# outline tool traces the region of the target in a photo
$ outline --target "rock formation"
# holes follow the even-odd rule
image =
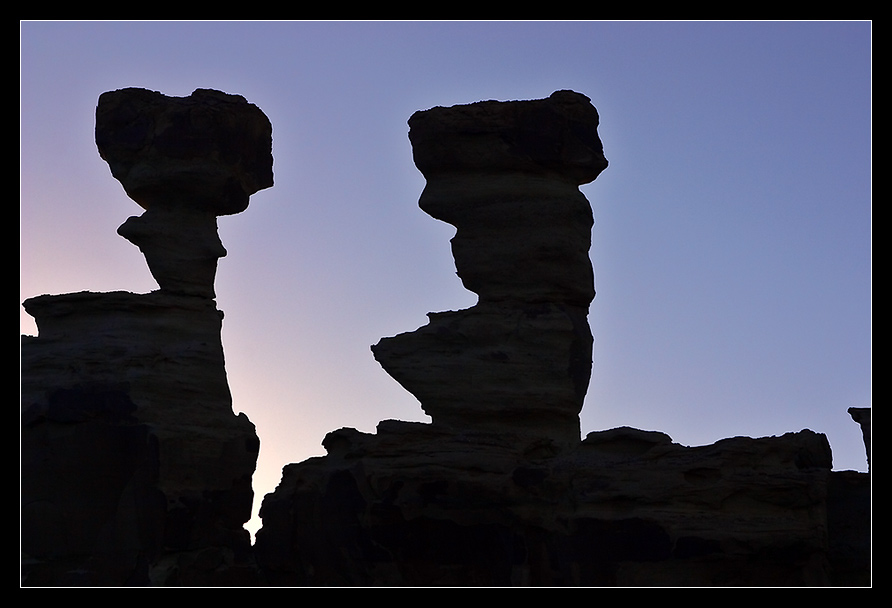
[[[252,193],[272,185],[271,126],[264,113],[241,97],[202,89],[183,99],[140,89],[126,89],[102,94],[96,111],[96,141],[99,151],[127,192],[146,212],[123,223],[118,233],[139,246],[161,289],[147,294],[86,292],[30,298],[23,306],[36,319],[39,336],[22,338],[22,580],[25,585],[158,585],[237,584],[256,580],[248,532],[242,527],[251,515],[253,492],[251,482],[260,445],[252,424],[244,414],[234,415],[226,377],[221,337],[222,315],[212,298],[217,259],[226,254],[217,234],[216,216],[244,211]]]
[[[590,375],[592,338],[586,318],[594,293],[589,251],[592,211],[577,186],[592,180],[607,166],[597,134],[598,114],[585,96],[562,90],[544,100],[481,103],[417,112],[409,122],[415,162],[427,180],[419,205],[426,212],[457,227],[452,244],[458,275],[480,300],[469,310],[429,314],[430,323],[416,331],[381,340],[372,350],[383,368],[418,398],[432,423],[382,421],[373,435],[344,427],[325,436],[327,455],[284,467],[281,484],[263,500],[254,553],[269,585],[514,586],[793,586],[869,584],[869,489],[866,475],[839,477],[831,472],[831,452],[825,436],[808,430],[760,439],[738,437],[695,449],[677,445],[663,433],[622,428],[590,433],[580,442],[578,416]]]
[[[591,433],[574,448],[556,451],[550,442],[522,445],[509,434],[455,434],[429,424],[383,421],[374,435],[343,428],[325,437],[326,456],[287,466],[278,489],[264,499],[255,551],[270,585],[514,586],[808,586],[865,584],[868,565],[864,559],[867,520],[839,518],[864,508],[864,479],[848,478],[849,488],[833,484],[829,446],[824,435],[807,431],[757,439],[739,437],[696,448],[681,447],[663,433],[624,428]],[[828,528],[828,523],[848,521],[848,528]],[[840,546],[831,552],[829,531]]]
[[[273,184],[271,148],[271,123],[261,111],[242,97],[200,88],[187,98],[171,98],[156,92],[139,89],[124,89],[101,94],[96,113],[96,141],[101,157],[108,162],[113,176],[120,181],[128,195],[147,211],[142,216],[129,218],[118,230],[120,235],[137,245],[146,257],[151,273],[164,291],[213,298],[217,260],[227,254],[217,234],[216,216],[241,213],[247,208],[250,195]]]
[[[598,113],[584,95],[562,90],[543,100],[479,103],[417,112],[409,121],[415,162],[427,180],[419,205],[429,214],[456,227],[452,244],[458,276],[480,299],[468,310],[433,313],[422,329],[381,340],[372,351],[385,370],[417,397],[432,423],[381,421],[374,435],[343,427],[322,439],[327,455],[284,466],[280,485],[262,501],[260,529],[253,547],[243,525],[250,517],[259,441],[247,416],[233,414],[220,336],[223,318],[213,298],[217,260],[226,253],[216,231],[216,216],[244,211],[252,193],[272,185],[271,127],[263,113],[240,97],[203,89],[179,99],[135,88],[103,94],[97,109],[96,141],[102,157],[145,214],[125,221],[118,232],[141,249],[161,289],[147,294],[83,292],[30,298],[23,306],[38,321],[39,337],[22,336],[22,581],[24,585],[334,586],[775,586],[870,585],[870,474],[831,471],[832,454],[825,435],[808,430],[761,438],[734,437],[701,447],[681,447],[663,433],[623,427],[589,433],[580,440],[579,413],[592,369],[592,336],[586,318],[595,292],[589,252],[593,211],[577,186],[592,181],[607,165],[597,133]],[[870,455],[870,411],[854,407],[850,415],[861,425]]]
[[[848,412],[855,422],[857,422],[861,428],[863,440],[864,441],[868,467],[870,463],[871,449],[871,408],[864,408],[850,407]]]
[[[417,397],[434,424],[458,429],[485,429],[530,434],[572,444],[580,441],[579,414],[589,382],[592,363],[592,338],[587,319],[589,306],[595,294],[593,272],[589,256],[593,219],[591,207],[577,186],[593,181],[607,165],[597,132],[598,114],[585,95],[561,90],[542,100],[507,102],[492,101],[416,112],[409,121],[414,160],[427,181],[419,203],[424,212],[457,228],[451,244],[457,271],[465,287],[479,295],[479,302],[469,310],[429,314],[430,324],[414,332],[384,339],[372,351],[385,370]]]

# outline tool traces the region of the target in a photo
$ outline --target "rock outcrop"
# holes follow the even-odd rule
[[[732,437],[701,448],[680,446],[664,433],[622,427],[580,435],[579,414],[591,374],[593,338],[586,317],[595,293],[589,251],[593,211],[578,189],[607,167],[597,132],[599,116],[587,97],[568,90],[535,101],[487,102],[417,112],[409,121],[415,162],[427,180],[419,207],[457,229],[452,245],[459,278],[480,300],[467,310],[432,313],[427,326],[382,340],[371,349],[383,368],[418,398],[431,423],[382,421],[373,435],[342,427],[322,439],[327,455],[284,466],[280,485],[264,498],[255,545],[243,527],[250,517],[259,440],[247,416],[233,413],[220,336],[223,316],[213,298],[217,260],[226,253],[217,233],[216,216],[244,211],[253,192],[272,185],[271,125],[261,111],[241,97],[203,89],[181,99],[135,88],[103,94],[97,109],[96,145],[125,190],[146,211],[121,225],[118,232],[141,249],[160,288],[148,294],[84,292],[29,298],[23,306],[37,320],[38,337],[22,336],[22,584],[29,586],[382,586],[870,586],[870,474],[831,471],[832,454],[826,436],[806,429],[771,438]],[[870,456],[870,410],[849,410],[861,427]]]
[[[579,415],[591,375],[593,338],[586,317],[595,292],[592,266],[589,257],[593,219],[591,207],[577,186],[593,181],[607,165],[597,132],[599,115],[585,95],[561,90],[542,100],[506,102],[490,101],[414,113],[409,122],[414,160],[427,182],[418,204],[423,211],[457,228],[451,244],[457,271],[466,288],[480,296],[477,305],[467,310],[429,314],[430,324],[414,332],[383,339],[372,348],[375,357],[387,372],[418,398],[434,425],[460,430],[481,429],[523,433],[571,444],[580,441]]]
[[[867,461],[869,468],[871,455],[871,408],[862,408],[852,407],[847,410],[854,421],[858,423],[862,431],[862,435],[865,446]]]
[[[102,94],[97,108],[96,140],[100,153],[128,194],[147,211],[124,223],[118,233],[139,246],[161,289],[147,294],[86,292],[33,297],[23,304],[38,324],[38,337],[22,336],[22,581],[26,585],[211,585],[257,583],[249,533],[242,527],[250,519],[253,499],[252,478],[260,445],[254,427],[244,414],[234,415],[225,371],[221,335],[223,313],[216,309],[213,286],[217,259],[226,253],[217,234],[216,216],[244,211],[252,193],[272,185],[271,127],[266,115],[241,97],[202,89],[183,99],[139,89],[128,89]]]
[[[830,551],[827,519],[853,510],[830,502],[831,453],[825,436],[808,431],[758,439],[739,437],[696,448],[680,446],[663,433],[624,428],[591,433],[574,448],[555,451],[553,443],[521,444],[510,434],[453,433],[429,424],[383,421],[372,435],[344,428],[325,437],[326,456],[287,466],[278,489],[264,499],[255,551],[270,585],[516,586],[808,586],[865,584],[866,562],[855,563],[850,556],[866,554],[852,539],[865,539],[865,520],[858,520],[840,536],[844,551]],[[866,490],[863,478],[851,481]]]
[[[831,449],[824,435],[807,430],[759,439],[739,437],[696,448],[681,447],[663,433],[624,428],[595,432],[580,440],[578,416],[592,370],[592,338],[586,317],[594,291],[589,251],[593,212],[578,186],[594,179],[607,165],[597,133],[598,114],[584,95],[562,90],[544,100],[481,103],[417,112],[409,122],[415,162],[427,181],[418,205],[427,213],[456,227],[452,245],[458,276],[480,299],[470,310],[431,313],[428,326],[380,341],[372,350],[384,369],[418,398],[431,424],[382,421],[373,435],[346,428],[329,433],[322,442],[328,455],[285,466],[280,485],[264,498],[254,553],[270,585],[516,586],[798,586],[870,584],[866,556],[869,552],[869,477],[859,474],[840,477],[831,472]]]
[[[101,157],[108,162],[113,176],[120,181],[128,195],[147,211],[141,216],[129,218],[117,231],[120,235],[137,245],[146,257],[152,275],[164,291],[213,298],[217,260],[227,254],[217,234],[216,217],[242,212],[247,208],[250,195],[273,184],[271,145],[271,124],[261,110],[242,97],[200,88],[187,98],[176,98],[141,89],[123,89],[101,94],[96,112],[96,141]]]

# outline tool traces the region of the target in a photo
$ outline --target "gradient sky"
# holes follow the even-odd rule
[[[581,418],[583,433],[622,426],[662,431],[682,445],[704,445],[731,436],[772,436],[807,428],[828,435],[836,469],[867,470],[860,430],[845,410],[871,404],[871,22],[21,22],[21,300],[44,293],[158,289],[138,249],[115,233],[119,225],[142,210],[126,196],[95,149],[93,112],[101,92],[135,86],[181,97],[203,87],[243,95],[272,120],[275,187],[255,194],[246,212],[218,220],[227,257],[220,259],[216,285],[218,307],[224,311],[223,340],[235,412],[245,412],[257,427],[262,449],[254,481],[257,503],[279,483],[283,465],[326,453],[320,443],[327,432],[346,426],[372,433],[380,419],[428,420],[417,401],[382,370],[368,348],[380,339],[424,326],[427,312],[467,308],[477,300],[456,278],[449,242],[455,230],[421,212],[416,203],[425,183],[412,161],[406,121],[417,110],[484,100],[538,99],[567,88],[588,95],[601,115],[600,133],[610,167],[583,189],[596,215],[591,252],[598,293],[589,313],[595,340],[593,376]],[[36,334],[33,319],[21,310],[21,333]]]

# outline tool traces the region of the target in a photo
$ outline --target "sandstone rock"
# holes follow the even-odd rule
[[[286,467],[280,485],[263,503],[255,551],[269,582],[276,585],[511,586],[804,586],[833,584],[827,533],[830,451],[825,436],[807,430],[778,437],[729,439],[698,448],[681,447],[664,434],[623,428],[590,434],[573,448],[561,448],[553,442],[498,432],[445,432],[436,425],[384,421],[373,436],[345,428],[329,434],[323,442],[329,455]]]
[[[245,414],[233,415],[220,336],[223,316],[212,299],[216,258],[226,254],[216,232],[216,215],[241,211],[253,191],[267,183],[264,121],[238,97],[198,90],[187,102],[136,89],[105,95],[97,112],[97,144],[124,187],[147,211],[118,230],[143,251],[162,289],[148,294],[86,292],[30,298],[23,305],[36,320],[40,335],[21,337],[21,537],[23,585],[363,586],[769,586],[870,585],[870,477],[853,471],[833,472],[827,438],[809,430],[756,439],[737,437],[694,448],[677,445],[667,434],[624,427],[591,433],[580,441],[578,414],[591,372],[591,337],[586,318],[594,292],[587,255],[592,212],[577,188],[606,167],[597,136],[597,115],[586,97],[565,90],[537,102],[488,102],[418,113],[411,122],[415,159],[428,181],[420,203],[427,212],[458,227],[453,245],[459,276],[481,299],[467,311],[431,313],[429,325],[382,341],[372,349],[384,368],[421,400],[432,424],[382,421],[373,435],[344,427],[324,437],[327,455],[284,467],[281,484],[262,501],[263,524],[253,548],[243,525],[251,515],[251,480],[260,444]],[[861,425],[870,455],[869,410],[850,413]]]
[[[417,397],[435,425],[519,431],[572,443],[579,441],[579,415],[591,372],[593,339],[587,322],[588,308],[595,294],[590,256],[592,208],[577,186],[594,180],[607,165],[597,133],[598,114],[586,96],[570,91],[558,91],[545,100],[502,102],[491,101],[416,112],[409,121],[414,160],[427,182],[418,204],[425,212],[456,227],[452,245],[457,272],[465,287],[479,295],[479,304],[465,311],[430,314],[430,324],[416,331],[381,340],[373,349],[374,356],[387,372]]]
[[[220,334],[222,315],[211,300],[156,292],[149,294],[86,292],[28,299],[23,305],[37,320],[39,337],[22,337],[22,519],[23,581],[29,585],[187,584],[196,580],[213,581],[213,573],[201,573],[176,565],[190,554],[214,548],[224,553],[233,572],[249,568],[250,538],[243,526],[250,519],[253,499],[252,478],[260,445],[252,423],[242,414],[234,416],[225,371]]]
[[[486,102],[417,113],[410,122],[414,157],[427,182],[419,204],[425,212],[458,228],[452,243],[459,277],[480,299],[471,309],[429,314],[429,323],[416,331],[381,340],[372,351],[385,370],[417,397],[432,420],[431,424],[382,421],[373,435],[346,428],[329,433],[322,442],[328,455],[285,466],[280,485],[264,498],[254,550],[268,584],[279,586],[805,586],[869,584],[869,485],[861,473],[839,477],[831,471],[832,456],[825,435],[806,430],[777,437],[725,439],[709,446],[683,447],[663,433],[622,427],[591,433],[580,441],[578,415],[590,376],[592,338],[586,318],[594,290],[588,253],[592,214],[577,185],[593,180],[606,165],[597,136],[597,114],[583,95],[559,91],[546,100],[530,102]]]
[[[141,249],[161,290],[146,294],[86,292],[30,298],[23,308],[36,319],[39,336],[22,338],[22,579],[24,585],[226,585],[258,582],[245,523],[251,518],[253,495],[251,482],[260,446],[253,425],[243,413],[235,416],[226,376],[221,338],[222,315],[213,299],[217,260],[226,253],[217,233],[216,216],[244,211],[252,193],[272,185],[271,126],[261,111],[240,97],[202,89],[181,100],[136,88],[102,94],[97,108],[96,144],[127,193],[147,211],[124,222],[118,232]]]
[[[101,157],[108,162],[113,176],[121,182],[128,195],[146,210],[156,207],[185,208],[223,215],[242,212],[247,208],[250,195],[273,185],[271,124],[262,111],[243,97],[208,89],[197,89],[188,97],[170,97],[157,92],[134,87],[102,93],[96,111],[96,142]]]
[[[162,208],[147,210],[143,215],[131,217],[118,228],[118,234],[138,246],[145,257],[151,273],[163,291],[215,299],[214,285],[218,259],[226,255],[226,251],[218,235],[216,217],[208,212]]]
[[[416,331],[383,340],[375,347],[374,354],[391,376],[417,397],[435,424],[459,430],[468,429],[519,431],[572,443],[579,441],[579,413],[588,386],[592,363],[592,341],[584,309],[560,303],[481,302],[468,310],[428,314],[430,322]]]
[[[200,88],[187,98],[169,97],[157,92],[130,88],[101,94],[96,112],[96,141],[101,157],[108,162],[113,176],[121,182],[128,195],[147,211],[142,216],[129,218],[118,230],[119,234],[137,245],[145,256],[151,272],[163,291],[215,298],[213,287],[218,258],[227,254],[217,234],[216,216],[238,213],[247,208],[250,195],[273,184],[270,122],[261,110],[240,96]]]

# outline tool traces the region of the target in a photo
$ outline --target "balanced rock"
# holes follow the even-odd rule
[[[457,228],[451,245],[457,272],[465,287],[479,295],[478,304],[468,310],[429,314],[430,323],[414,332],[383,339],[372,350],[382,367],[417,398],[435,425],[518,431],[570,443],[579,441],[579,415],[591,373],[593,340],[587,319],[589,305],[596,294],[589,252],[593,219],[591,207],[577,186],[594,180],[607,165],[597,133],[598,114],[586,96],[570,91],[559,91],[542,100],[501,102],[491,101],[416,112],[409,121],[414,160],[427,182],[418,204],[424,212]]]
[[[83,292],[32,297],[22,304],[38,325],[38,337],[22,337],[22,581],[27,586],[211,585],[254,584],[258,580],[245,523],[250,519],[253,500],[252,479],[260,447],[253,423],[243,414],[235,415],[225,369],[221,335],[223,314],[213,301],[216,260],[226,253],[217,233],[216,216],[243,211],[251,194],[272,184],[269,120],[242,97],[202,90],[183,100],[140,89],[127,89],[101,95],[97,111],[96,140],[101,154],[131,197],[147,210],[142,216],[128,219],[118,232],[140,248],[161,288],[148,294]]]
[[[215,296],[213,285],[218,259],[227,254],[217,234],[216,216],[244,212],[253,193],[273,185],[271,124],[263,112],[240,96],[200,88],[186,98],[169,97],[157,92],[134,88],[102,93],[96,111],[96,143],[101,157],[108,162],[113,176],[120,181],[128,195],[147,211],[141,216],[129,218],[117,232],[138,246],[146,258],[151,272],[162,290],[211,298]]]

